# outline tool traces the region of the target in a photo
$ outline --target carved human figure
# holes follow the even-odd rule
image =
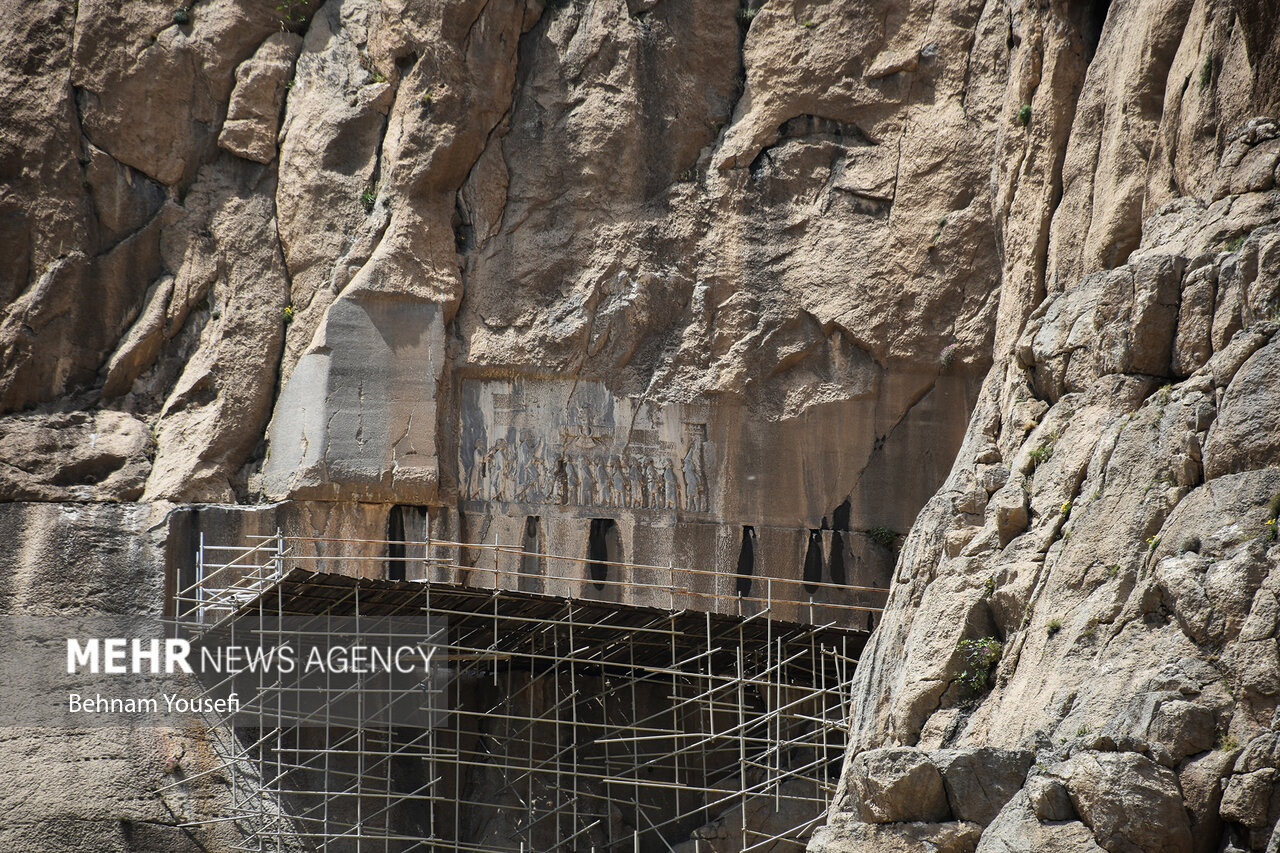
[[[504,500],[514,499],[514,493],[516,478],[516,461],[514,453],[510,452],[503,453],[501,476],[502,490]]]
[[[628,459],[628,480],[631,485],[631,505],[635,508],[643,508],[647,506],[648,493],[643,472],[643,458],[633,453]]]
[[[580,503],[580,497],[581,479],[573,457],[562,454],[559,480],[561,484],[561,498],[559,502],[563,505],[576,504]]]
[[[580,504],[588,506],[596,505],[598,500],[598,482],[596,478],[596,472],[589,457],[581,457],[580,471],[583,484]]]
[[[534,484],[534,460],[537,454],[536,443],[534,437],[526,435],[519,443],[516,448],[516,458],[514,464],[514,480],[513,499],[523,501],[529,500],[529,490]]]
[[[531,456],[526,467],[523,500],[532,503],[539,503],[543,502],[547,494],[548,481],[545,463],[540,453]]]
[[[625,475],[624,464],[621,456],[613,456],[612,461],[612,480],[615,505],[619,507],[630,507],[630,484]]]
[[[645,504],[646,508],[660,508],[661,502],[661,477],[654,458],[645,458],[643,465],[643,479],[645,487],[646,500]]]
[[[682,463],[685,485],[685,508],[689,511],[706,511],[706,494],[705,485],[698,460],[699,445],[696,441],[689,448],[683,458]]]
[[[593,470],[593,476],[598,488],[598,506],[613,506],[613,500],[612,479],[607,468],[607,461],[599,458],[592,458],[591,462]]]
[[[483,439],[477,439],[473,447],[471,457],[471,463],[466,485],[467,496],[471,499],[478,500],[484,500],[486,456]]]
[[[678,478],[671,459],[667,457],[663,463],[663,509],[672,509],[677,507],[678,497]]]
[[[499,440],[488,454],[486,466],[489,482],[487,499],[498,501],[505,500],[504,478],[506,459],[505,440]]]

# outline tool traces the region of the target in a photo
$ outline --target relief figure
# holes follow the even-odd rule
[[[629,507],[630,491],[629,484],[624,474],[622,456],[613,456],[612,463],[613,470],[612,475],[614,506],[621,507]]]

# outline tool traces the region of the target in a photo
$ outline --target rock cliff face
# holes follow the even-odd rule
[[[1280,123],[1254,118],[1228,129],[1216,123],[1234,97],[1254,112],[1273,112],[1275,96],[1250,71],[1274,60],[1248,45],[1275,37],[1250,30],[1245,9],[1113,5],[1081,90],[1063,161],[1061,202],[1048,213],[1043,300],[1029,315],[1005,311],[999,318],[996,355],[950,478],[922,512],[900,556],[886,617],[858,668],[849,754],[829,822],[814,838],[810,850],[1085,851],[1272,851],[1280,844],[1276,736],[1280,672],[1275,601],[1280,574],[1276,364],[1280,335],[1280,193],[1274,192]],[[1217,95],[1223,78],[1239,81],[1232,94]]]
[[[1280,9],[1273,0],[953,0],[551,0],[207,0],[180,8],[152,1],[31,0],[0,15],[0,500],[97,504],[89,527],[43,506],[12,506],[0,551],[15,578],[59,560],[24,543],[65,534],[71,555],[148,537],[152,574],[130,582],[138,597],[159,596],[164,553],[208,503],[273,506],[216,511],[225,529],[249,529],[270,515],[293,532],[382,538],[401,507],[419,507],[436,534],[581,552],[592,517],[617,518],[627,559],[731,569],[750,526],[762,574],[890,586],[889,608],[857,675],[849,759],[819,850],[1269,850],[1279,809],[1276,496],[1280,491],[1280,174]],[[25,823],[15,849],[77,817],[48,809]],[[907,530],[898,564],[870,530]],[[121,829],[102,850],[150,849]],[[179,821],[149,812],[137,819],[158,833]],[[9,613],[35,604],[16,592],[0,599]]]

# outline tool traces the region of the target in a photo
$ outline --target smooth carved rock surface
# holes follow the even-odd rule
[[[324,333],[290,376],[271,428],[272,453],[265,468],[267,493],[333,499],[348,490],[369,502],[432,503],[436,497],[438,470],[433,437],[436,419],[435,389],[443,346],[442,320],[437,306],[398,296],[369,293],[340,299],[329,308]]]
[[[244,839],[241,833],[221,820],[193,830],[179,826],[189,817],[217,817],[235,806],[226,785],[217,779],[221,759],[207,733],[195,727],[109,725],[101,721],[70,722],[60,706],[57,725],[8,726],[0,750],[7,781],[0,791],[0,805],[6,816],[0,824],[0,845],[7,850],[65,849],[122,852],[141,849],[192,852],[228,848]],[[0,610],[8,631],[27,617],[51,626],[90,626],[108,623],[141,638],[163,632],[167,507],[150,504],[8,503],[0,504],[0,564],[7,568],[0,586]],[[165,772],[166,758],[179,755],[187,778],[186,815],[180,817],[172,810],[179,800],[155,793],[175,780]],[[7,668],[4,690],[27,689]],[[11,661],[30,653],[10,649]],[[26,673],[37,680],[44,672]]]

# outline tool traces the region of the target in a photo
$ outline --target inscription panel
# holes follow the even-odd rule
[[[710,513],[714,504],[712,473],[716,470],[715,447],[708,437],[706,405],[659,405],[615,396],[597,381],[509,379],[463,381],[461,410],[460,485],[464,500],[628,509],[641,511]]]

